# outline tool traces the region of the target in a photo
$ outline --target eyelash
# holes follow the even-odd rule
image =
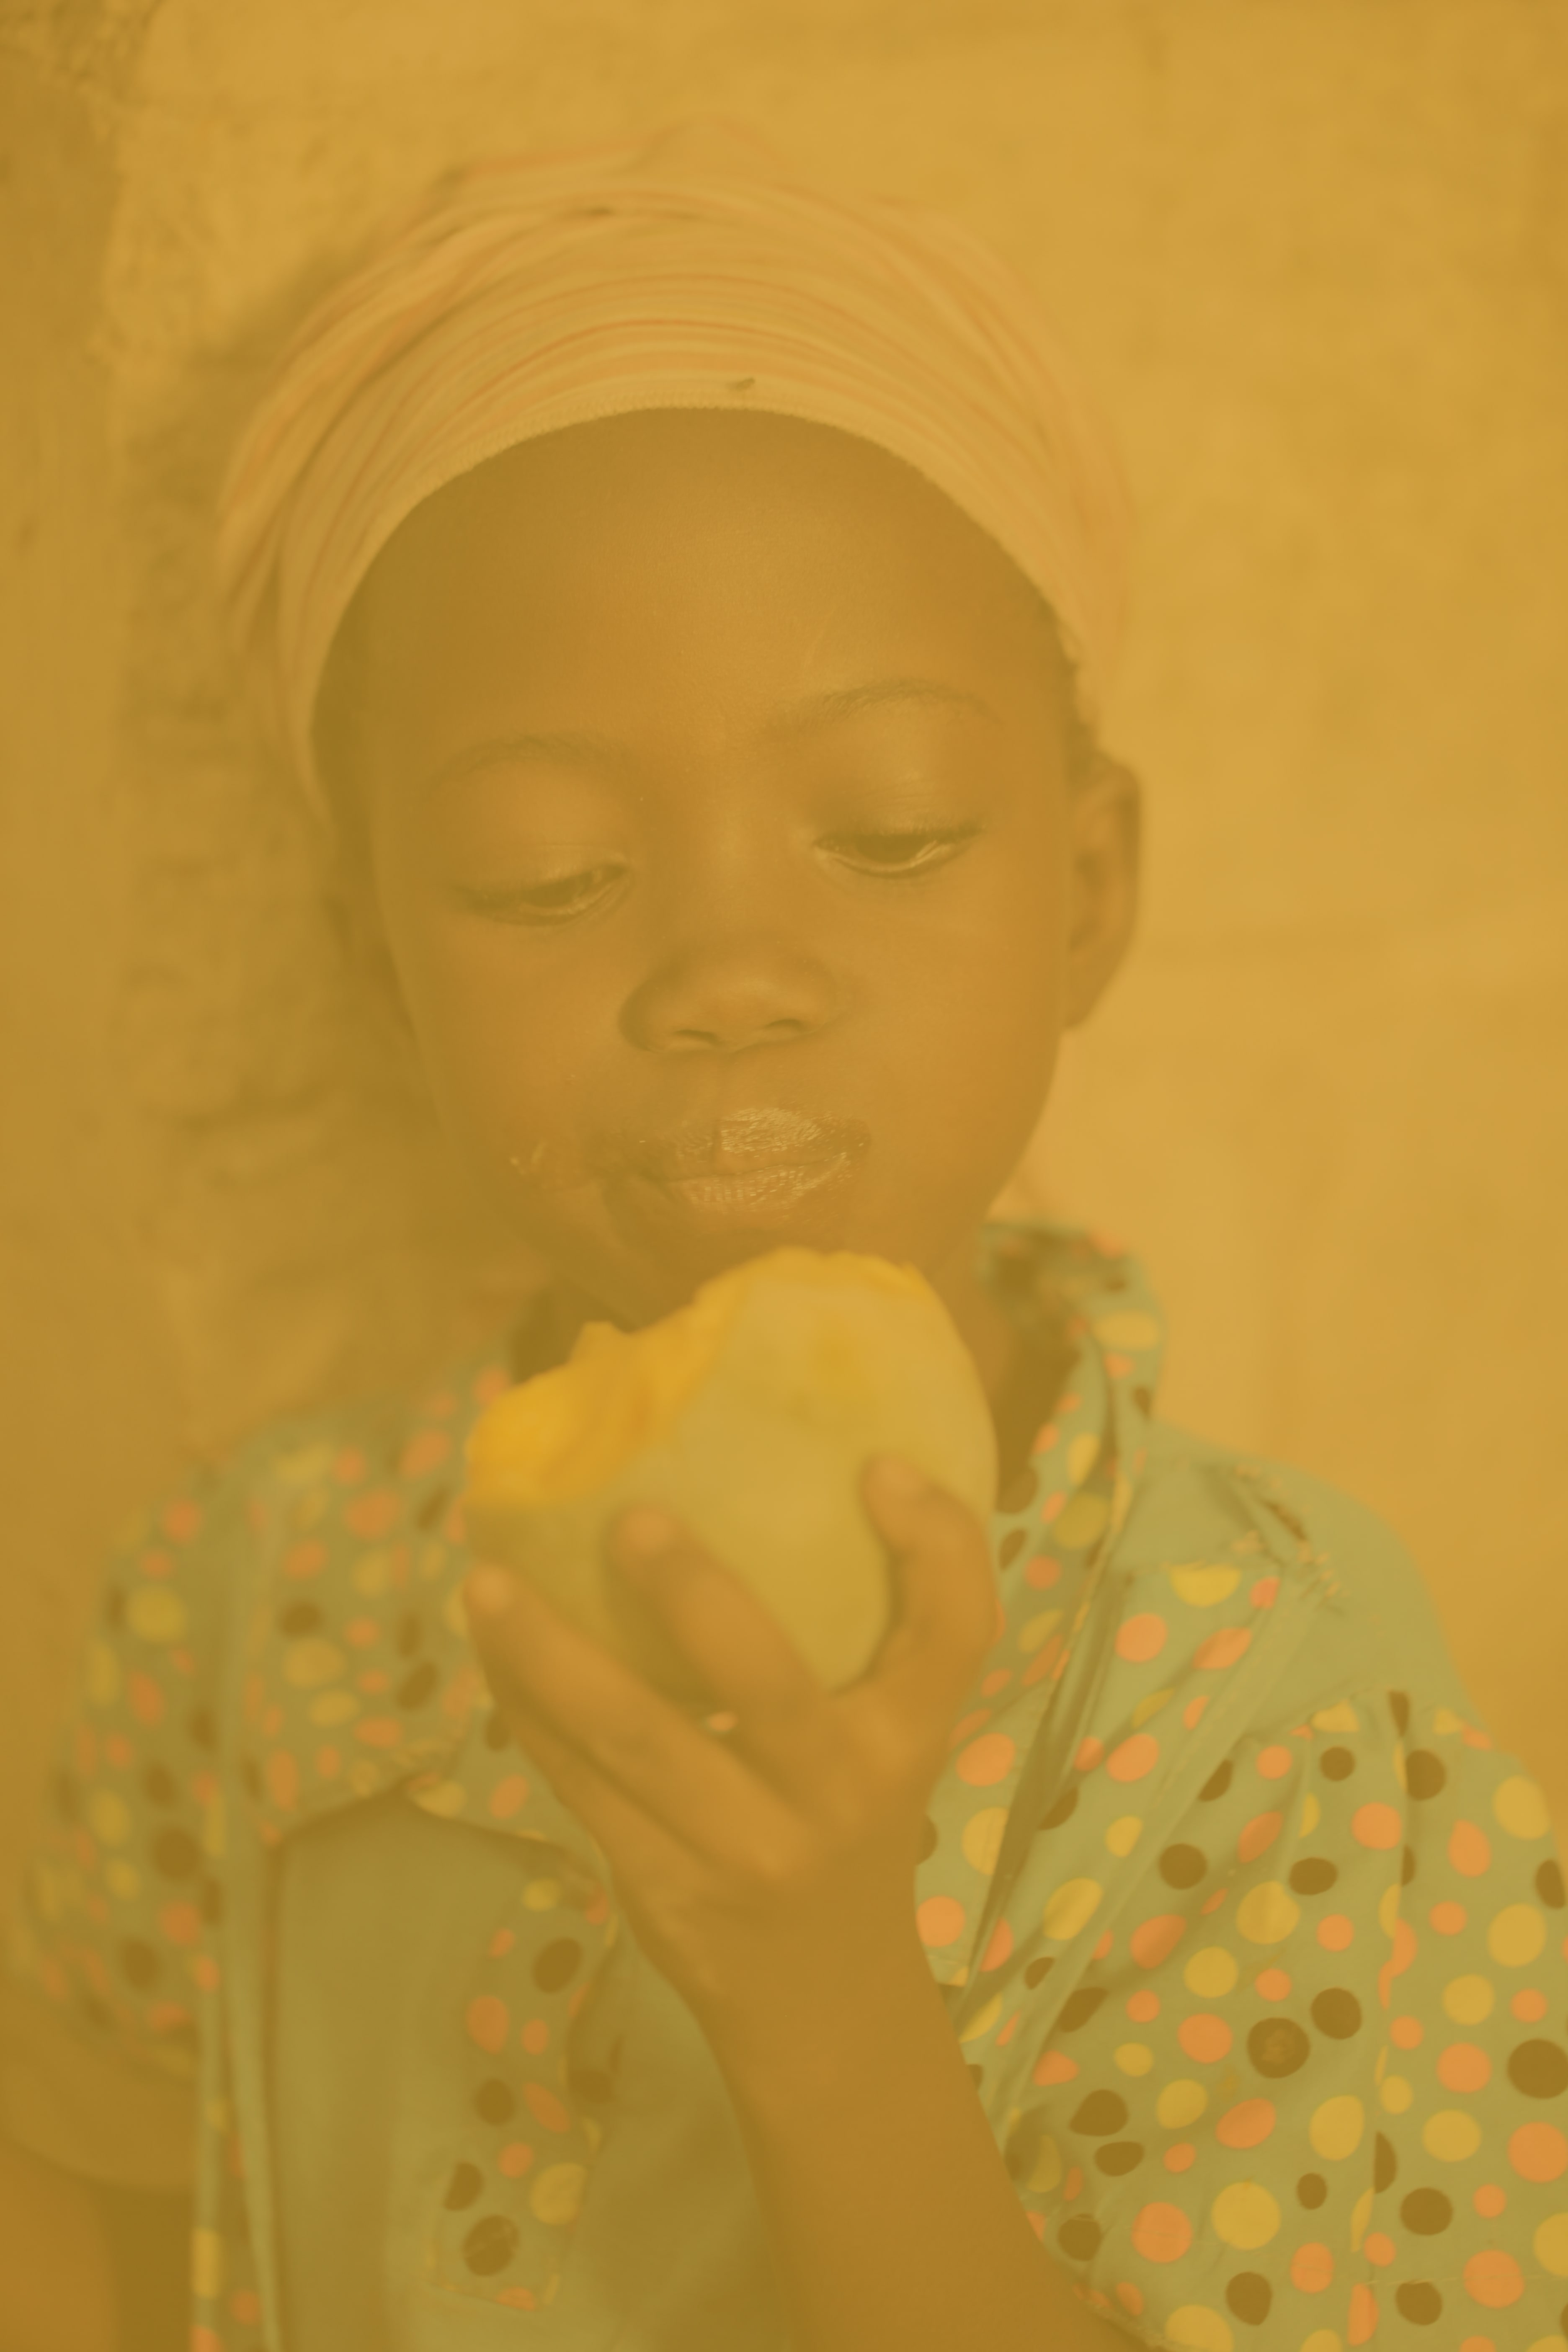
[[[948,860],[925,854],[935,845],[952,850],[979,833],[978,824],[943,828],[909,828],[893,831],[874,831],[833,836],[838,842],[864,845],[919,845],[919,854],[901,865],[869,868],[872,878],[897,881],[912,879]],[[479,910],[500,914],[521,909],[522,920],[546,924],[566,920],[582,909],[580,905],[557,900],[553,905],[542,904],[552,891],[558,893],[592,880],[594,876],[616,870],[602,866],[561,877],[531,891],[494,894],[472,893],[464,894]]]

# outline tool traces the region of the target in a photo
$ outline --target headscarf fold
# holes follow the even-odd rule
[[[410,511],[441,487],[517,443],[590,419],[657,407],[759,410],[823,423],[879,446],[929,478],[1002,547],[1053,608],[1087,719],[1098,713],[1124,622],[1129,508],[1112,445],[1026,281],[959,222],[903,199],[832,192],[798,181],[763,141],[723,118],[695,118],[654,137],[491,161],[458,173],[384,233],[368,259],[312,310],[291,341],[235,453],[220,496],[216,575],[230,634],[314,811],[331,822],[310,740],[316,696],[336,628],[375,557]]]

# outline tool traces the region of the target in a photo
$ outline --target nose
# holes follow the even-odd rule
[[[628,1041],[642,1051],[666,1055],[706,1052],[733,1054],[761,1045],[795,1041],[817,1034],[836,1021],[844,1008],[844,989],[821,959],[793,940],[742,932],[692,946],[665,962],[638,987],[626,1003],[622,1025]]]

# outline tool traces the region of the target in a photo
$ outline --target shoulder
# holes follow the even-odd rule
[[[1355,1688],[1399,1688],[1431,1703],[1468,1704],[1421,1570],[1396,1532],[1376,1511],[1334,1485],[1296,1465],[1206,1439],[1166,1422],[1150,1424],[1148,1453],[1117,1552],[1126,1565],[1269,1553],[1315,1571],[1322,1597],[1295,1677],[1301,1711],[1326,1702],[1315,1694],[1321,1683],[1337,1698]]]

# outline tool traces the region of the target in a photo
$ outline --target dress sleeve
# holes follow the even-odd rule
[[[1215,2352],[1277,2343],[1316,2352],[1376,2342],[1377,2352],[1460,2342],[1476,2352],[1548,2352],[1568,2331],[1568,1968],[1561,1855],[1540,1788],[1455,1705],[1413,1706],[1403,1691],[1358,1691],[1296,1724],[1247,1733],[1219,1765],[1143,1873],[1138,1890],[1031,2058],[1024,2103],[1010,2119],[1004,2154],[1036,2229],[1089,2302],[1142,2342]]]
[[[223,1596],[251,1529],[240,1454],[203,1467],[122,1530],[107,1556],[98,1606],[59,1733],[43,1813],[7,1919],[0,1979],[0,2130],[20,2146],[87,2178],[132,2188],[174,2190],[188,2185],[194,2158],[198,2009],[217,1980],[214,1938],[222,1902],[216,1866],[224,1835],[217,1779],[216,1668]]]

